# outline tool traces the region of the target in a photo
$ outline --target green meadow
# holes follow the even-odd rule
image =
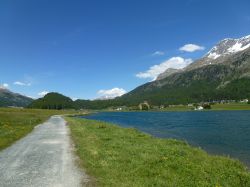
[[[7,147],[17,140],[21,138],[27,134],[32,131],[35,126],[43,122],[53,115],[58,114],[72,113],[74,111],[69,111],[47,110],[27,109],[13,108],[0,108],[0,150]]]
[[[212,110],[250,110],[250,104],[242,103],[227,103],[229,104],[225,103],[227,104],[218,104],[212,105]]]
[[[156,138],[132,128],[123,128],[116,125],[99,121],[75,118],[76,117],[65,117],[71,130],[71,134],[79,160],[79,164],[92,178],[92,186],[122,186],[176,186],[180,187],[193,186],[216,186],[220,187],[229,186],[239,186],[246,187],[250,186],[250,175],[249,171],[240,161],[221,156],[210,155],[199,148],[193,147],[185,142],[172,139],[164,139]],[[7,147],[17,140],[31,132],[35,126],[47,120],[50,116],[58,114],[73,114],[77,112],[66,110],[64,111],[52,110],[20,109],[0,108],[0,150]]]
[[[86,170],[89,175],[93,176],[96,186],[112,186],[116,187],[131,186],[141,187],[150,186],[157,186],[199,187],[207,186],[222,187],[226,186],[241,187],[245,187],[250,186],[250,174],[248,170],[240,161],[220,156],[210,155],[199,148],[193,147],[182,141],[171,139],[162,139],[153,137],[149,135],[130,128],[124,128],[111,124],[99,121],[66,117],[71,131],[71,135],[76,147],[76,152],[81,161],[80,164]]]

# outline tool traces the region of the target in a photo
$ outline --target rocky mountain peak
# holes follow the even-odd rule
[[[218,43],[204,56],[200,59],[196,60],[196,61],[185,68],[185,70],[190,70],[202,67],[207,65],[211,65],[216,64],[225,63],[227,58],[229,58],[233,55],[237,53],[245,50],[249,48],[250,48],[250,35],[244,37],[236,39],[231,38],[227,38],[222,40]]]
[[[208,53],[203,57],[211,59],[216,59],[222,56],[224,56],[239,52],[244,50],[250,47],[250,35],[237,39],[227,38],[221,41],[208,52]]]

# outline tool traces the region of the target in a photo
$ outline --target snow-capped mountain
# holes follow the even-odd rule
[[[236,39],[228,38],[224,39],[218,43],[206,54],[201,58],[197,60],[185,68],[183,69],[172,69],[170,68],[158,76],[156,80],[160,80],[165,78],[173,74],[191,70],[202,67],[208,65],[224,63],[231,60],[229,59],[236,54],[241,52],[249,48],[250,48],[250,35],[244,37]]]
[[[208,52],[205,56],[206,58],[215,59],[219,58],[219,57],[228,55],[242,51],[250,47],[250,35],[237,39],[228,38],[223,40],[220,42]]]
[[[237,53],[241,52],[249,48],[250,46],[250,35],[237,39],[228,38],[221,41],[217,44],[205,55],[200,59],[191,64],[184,69],[186,70],[190,70],[194,69],[208,65],[215,64],[224,63],[229,58],[233,55]]]

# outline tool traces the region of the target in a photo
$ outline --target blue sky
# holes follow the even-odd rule
[[[180,66],[190,63],[190,59],[194,60],[202,56],[214,45],[220,40],[228,37],[237,38],[250,34],[250,0],[173,0],[92,0],[86,1],[69,0],[65,1],[61,0],[1,0],[0,5],[0,84],[7,86],[10,90],[34,97],[39,97],[38,93],[46,91],[57,91],[73,98],[92,99],[102,96],[123,93],[124,90],[129,91],[140,85],[153,79],[157,72],[169,66]],[[179,49],[187,44],[195,44],[195,46],[186,46],[185,50]]]

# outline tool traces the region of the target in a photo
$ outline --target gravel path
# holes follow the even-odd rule
[[[69,130],[63,118],[59,116],[53,116],[46,122],[36,127],[31,133],[0,153],[0,186],[3,187],[43,187],[68,187],[83,186],[88,183],[88,178],[86,174],[78,169],[75,163],[75,158],[72,151],[72,147],[69,135]]]

